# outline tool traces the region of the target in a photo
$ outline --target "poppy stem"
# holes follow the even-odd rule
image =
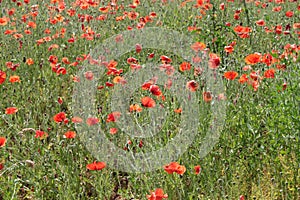
[[[249,11],[246,4],[246,0],[243,0],[243,3],[246,15],[247,22],[247,26],[250,27],[250,22]],[[251,34],[249,37],[250,45],[252,45]]]

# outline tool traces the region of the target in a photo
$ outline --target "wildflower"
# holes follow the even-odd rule
[[[113,135],[117,133],[118,131],[118,129],[116,128],[110,128],[110,132],[109,130],[110,134],[112,134]]]
[[[233,46],[229,45],[230,46],[225,46],[224,49],[226,53],[232,53],[234,50]]]
[[[15,76],[11,76],[9,79],[9,82],[13,83],[17,82],[21,82],[20,77],[16,75],[13,75]]]
[[[36,133],[35,138],[44,139],[48,137],[48,134],[46,132],[38,130],[36,130],[35,133]]]
[[[180,65],[179,70],[183,72],[184,71],[190,70],[191,68],[191,67],[190,63],[186,62],[184,62]]]
[[[137,104],[133,104],[131,105],[130,106],[129,111],[132,112],[132,111],[141,112],[142,110],[142,108]]]
[[[120,118],[121,114],[120,112],[111,112],[113,113],[108,114],[106,122],[115,122]]]
[[[209,55],[210,59],[209,60],[209,67],[212,69],[217,69],[221,62],[220,59],[217,54],[211,53]]]
[[[160,90],[159,86],[155,85],[151,85],[149,89],[149,90],[153,95],[157,96],[161,96],[162,94],[161,90]]]
[[[180,165],[176,162],[172,162],[168,165],[166,165],[165,164],[164,169],[168,174],[173,174],[174,172],[178,174],[182,175],[184,174],[186,170],[185,166],[181,165]]]
[[[168,64],[172,62],[172,61],[173,60],[168,57],[163,55],[163,56],[160,57],[161,60],[163,64]]]
[[[239,25],[235,27],[234,30],[240,38],[249,38],[249,33],[253,30],[249,27],[244,27]]]
[[[88,71],[84,73],[86,79],[89,80],[93,80],[94,76],[92,72],[90,71]]]
[[[0,70],[0,84],[2,84],[6,79],[6,73],[5,72]]]
[[[18,110],[18,108],[14,107],[9,107],[7,108],[6,109],[5,114],[15,114]]]
[[[264,77],[267,78],[275,78],[275,69],[272,68],[264,72]]]
[[[252,65],[256,64],[256,63],[260,62],[261,56],[261,54],[259,53],[253,53],[255,54],[251,54],[246,57],[245,60],[246,63]]]
[[[195,80],[190,80],[192,81],[188,81],[186,85],[187,89],[188,89],[193,92],[195,92],[198,88],[199,85],[198,84]]]
[[[64,135],[65,138],[70,139],[75,138],[76,134],[74,131],[67,131]]]
[[[70,120],[74,123],[81,123],[83,121],[82,118],[76,116],[74,117]]]
[[[144,107],[151,108],[155,107],[156,103],[155,102],[152,98],[148,97],[143,97],[141,100],[141,102]]]
[[[53,118],[54,121],[58,123],[63,122],[65,122],[66,118],[66,114],[63,112],[59,112],[61,113],[56,114]]]
[[[96,171],[104,169],[106,167],[106,163],[104,162],[95,162],[88,164],[86,167],[87,169],[92,170],[98,170]]]
[[[150,191],[151,194],[149,195],[147,195],[147,199],[150,200],[160,200],[167,199],[168,197],[168,195],[166,194],[164,194],[164,192],[161,188],[157,188],[155,191],[155,192]]]
[[[91,126],[97,124],[99,121],[99,119],[97,118],[90,117],[92,118],[87,118],[86,122],[87,124],[87,125]]]
[[[229,71],[224,73],[224,77],[229,80],[234,80],[238,75],[238,73],[234,71]]]
[[[0,137],[0,147],[4,147],[6,143],[6,141],[7,141],[5,137]]]
[[[142,46],[140,44],[136,44],[135,49],[136,47],[136,53],[140,53],[142,49]]]
[[[202,51],[206,48],[206,45],[204,43],[200,42],[195,42],[195,43],[191,45],[191,47],[195,52]]]
[[[174,112],[179,114],[180,113],[182,112],[182,108],[177,108],[179,109],[175,109]]]
[[[259,20],[255,22],[258,26],[265,26],[265,21],[263,20]]]
[[[247,74],[242,74],[238,81],[238,82],[242,84],[248,81]]]
[[[201,168],[200,165],[198,165],[194,167],[195,173],[197,175],[201,172]]]
[[[203,92],[203,98],[205,102],[209,102],[212,101],[212,96],[211,92],[207,91],[209,92]]]

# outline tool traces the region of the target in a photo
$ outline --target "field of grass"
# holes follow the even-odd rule
[[[112,0],[0,0],[0,199],[89,199],[112,200],[148,199],[152,200],[243,199],[300,199],[300,79],[300,3],[294,0],[270,0],[266,1],[240,0],[215,1],[211,0]],[[172,161],[159,156],[151,162],[162,165],[155,170],[133,171],[129,162],[118,168],[114,163],[117,158],[127,155],[142,155],[162,149],[166,156],[174,152],[164,150],[169,143],[175,141],[174,151],[191,139],[191,144]],[[184,91],[171,89],[176,82],[168,89],[162,82],[136,77],[145,68],[139,66],[164,68],[167,73],[161,72],[167,78],[174,73],[184,77],[180,87]],[[138,127],[126,123],[130,121],[146,125],[158,133],[150,137],[137,137]],[[127,102],[116,102],[118,88],[136,86]],[[218,139],[204,156],[202,147],[206,142],[205,137],[216,134]],[[201,63],[183,58],[178,52],[190,54],[185,48],[186,45],[192,53],[203,56]],[[138,35],[141,30],[145,35],[140,44],[126,40],[126,34]],[[170,30],[170,41],[178,41],[183,43],[170,49],[169,41],[162,41],[166,34],[162,30]],[[94,50],[102,46],[113,54],[104,58]],[[190,102],[175,96],[186,94],[196,101],[196,105],[183,103]],[[111,141],[121,154],[106,155],[106,151],[116,152],[107,143]],[[191,39],[189,45],[176,36],[175,32],[182,34]],[[129,114],[125,120],[119,115],[119,108]],[[119,93],[120,98],[130,93],[123,88]],[[108,42],[119,45],[119,49],[111,48]],[[214,86],[212,80],[218,80],[222,87]],[[176,139],[186,137],[180,144],[176,144]],[[151,83],[142,86],[137,80]],[[188,132],[192,132],[196,138],[189,138]],[[152,35],[146,30],[159,30]],[[91,136],[91,130],[102,129],[97,132]],[[107,140],[99,139],[97,134],[104,136]],[[92,83],[95,90],[87,89]],[[89,66],[97,71],[85,70]],[[87,106],[94,115],[86,112]],[[156,124],[161,118],[162,124]],[[165,112],[169,114],[157,116]]]

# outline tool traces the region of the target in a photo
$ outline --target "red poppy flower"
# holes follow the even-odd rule
[[[242,84],[248,81],[247,74],[242,74],[238,81],[240,81],[238,82]]]
[[[1,18],[0,19],[0,25],[4,26],[8,24],[9,18],[7,17],[3,17]]]
[[[245,66],[241,69],[244,71],[252,70],[252,67],[249,65]]]
[[[275,78],[275,69],[272,68],[264,72],[264,77],[267,78]]]
[[[45,132],[38,130],[36,130],[35,133],[36,133],[35,138],[44,139],[48,137],[48,134]]]
[[[200,51],[204,50],[206,47],[206,45],[204,43],[200,42],[195,42],[195,43],[191,45],[191,48],[195,51],[197,52]]]
[[[86,168],[90,170],[101,170],[106,167],[106,163],[104,162],[94,162],[92,163],[87,165]]]
[[[194,167],[195,173],[196,175],[200,173],[201,171],[201,167],[202,166],[198,165]]]
[[[286,17],[290,17],[289,18],[293,16],[294,14],[294,12],[292,11],[288,11],[285,13]]]
[[[99,121],[99,119],[97,118],[90,117],[92,118],[87,118],[86,122],[87,124],[87,125],[91,126],[97,124]]]
[[[149,195],[147,195],[147,199],[150,200],[160,200],[167,199],[168,197],[168,196],[166,193],[165,195],[163,189],[159,188],[158,187],[155,191],[155,192],[150,191],[151,194]]]
[[[179,70],[183,72],[184,71],[190,70],[191,68],[191,64],[187,62],[184,62],[180,65]]]
[[[229,45],[230,46],[225,46],[224,49],[226,53],[232,53],[234,50],[233,46]]]
[[[133,111],[140,112],[142,111],[142,108],[137,104],[133,104],[129,106],[131,107],[129,109],[131,113]]]
[[[261,54],[259,53],[256,53],[248,55],[245,59],[245,62],[248,64],[253,65],[259,62],[260,62],[261,58]]]
[[[285,81],[282,86],[282,90],[286,90],[287,86],[287,83]]]
[[[108,114],[106,122],[115,122],[120,118],[121,114],[120,112],[111,112],[113,113]]]
[[[104,6],[106,7],[101,7],[100,6],[99,11],[103,13],[107,13],[110,9],[110,7],[108,6]]]
[[[259,82],[258,81],[250,80],[252,81],[248,81],[248,85],[249,84],[253,87],[254,91],[257,91],[259,86]]]
[[[6,79],[6,73],[5,72],[0,70],[0,84],[2,84]]]
[[[65,138],[70,139],[75,138],[76,137],[76,133],[73,131],[67,131],[64,135]]]
[[[13,71],[15,71],[17,68],[18,67],[21,65],[18,63],[15,64],[9,61],[10,62],[7,62],[5,63],[7,67],[8,68],[12,70]]]
[[[55,122],[59,123],[65,121],[66,119],[66,114],[63,112],[59,112],[61,113],[56,114],[53,118]]]
[[[177,108],[179,109],[175,109],[174,112],[179,114],[180,112],[181,114],[182,110],[181,108]]]
[[[294,23],[293,25],[293,29],[300,29],[300,23]]]
[[[152,98],[148,97],[143,97],[141,100],[141,102],[144,107],[151,108],[155,107],[156,103],[155,102]]]
[[[224,77],[229,80],[234,80],[238,75],[238,73],[234,71],[229,71],[224,73]]]
[[[137,59],[133,57],[129,57],[127,60],[127,63],[130,64],[137,64],[138,62],[138,60]]]
[[[115,78],[114,76],[113,83],[117,83],[115,84],[119,83],[123,85],[127,83],[127,82],[124,78],[120,76],[116,76]]]
[[[163,64],[168,64],[172,62],[172,61],[173,60],[168,57],[163,55],[163,56],[160,57],[161,60]]]
[[[187,89],[188,89],[193,92],[195,92],[198,88],[199,85],[198,84],[195,80],[190,80],[192,81],[188,81],[186,85]]]
[[[138,148],[141,148],[143,147],[143,141],[141,139],[138,146],[140,147]]]
[[[210,53],[209,56],[210,57],[209,62],[209,67],[212,69],[217,69],[221,62],[219,57],[215,54],[214,53]]]
[[[109,130],[110,134],[112,134],[113,135],[117,133],[118,131],[118,129],[116,128],[110,128],[110,132]]]
[[[61,105],[63,103],[63,99],[60,97],[59,96],[57,102]]]
[[[53,64],[57,64],[58,60],[57,56],[53,55],[50,55],[48,59],[49,62]]]
[[[89,80],[93,80],[94,76],[92,72],[90,71],[88,71],[84,73],[86,79]]]
[[[159,86],[155,85],[151,85],[149,89],[149,90],[153,95],[157,96],[161,96],[162,94],[161,90],[160,90]]]
[[[137,70],[141,68],[141,65],[137,64],[130,64],[130,68],[133,70]]]
[[[67,57],[63,57],[62,60],[63,63],[66,64],[71,64],[71,63]]]
[[[0,147],[4,147],[6,143],[6,141],[7,141],[5,137],[0,137]]]
[[[4,166],[1,162],[0,164],[0,169],[1,171],[4,167]]]
[[[82,118],[76,116],[72,118],[72,122],[75,123],[81,123],[83,121]]]
[[[203,92],[203,98],[205,102],[209,102],[212,101],[212,96],[211,92]]]
[[[149,82],[147,82],[142,85],[142,90],[149,90],[151,85],[153,84],[151,81]]]
[[[13,75],[15,76],[11,76],[9,79],[9,82],[13,83],[17,82],[21,82],[20,77],[16,75]]]
[[[136,47],[136,53],[140,53],[142,50],[142,46],[140,44],[136,44],[135,49]]]
[[[264,54],[261,59],[261,62],[267,64],[265,65],[269,66],[274,63],[277,62],[276,60],[271,54],[267,53],[268,54]]]
[[[255,81],[259,79],[257,78],[260,78],[259,74],[260,72],[259,71],[255,72],[257,71],[252,71],[250,74],[250,78]]]
[[[166,165],[165,164],[164,169],[168,174],[173,174],[174,172],[178,174],[182,175],[184,174],[186,170],[185,166],[181,165],[180,165],[176,162],[172,162],[168,165]]]
[[[32,58],[28,58],[26,61],[26,64],[29,65],[29,66],[34,64],[34,60]]]
[[[113,87],[115,85],[113,83],[107,82],[104,84],[108,87]]]
[[[132,11],[128,13],[127,17],[131,20],[135,20],[139,15],[140,14],[134,11]]]
[[[150,53],[148,56],[149,59],[152,59],[153,58],[155,54],[154,53]]]
[[[9,107],[7,108],[6,109],[5,114],[15,114],[18,110],[18,108],[14,107]]]
[[[250,32],[253,30],[249,27],[244,27],[239,25],[235,27],[234,30],[240,38],[249,38],[249,32]]]
[[[255,22],[258,26],[265,26],[265,21],[263,20],[259,20]]]
[[[281,34],[282,32],[282,25],[276,25],[275,28],[275,33],[277,34]]]

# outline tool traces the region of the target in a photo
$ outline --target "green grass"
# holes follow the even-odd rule
[[[161,1],[142,1],[135,11],[139,13],[139,17],[147,15],[151,12],[156,12],[157,16],[152,23],[147,23],[145,27],[162,27],[181,32],[194,38],[194,42],[198,41],[206,44],[209,49],[220,57],[221,63],[217,71],[221,77],[225,71],[236,71],[240,75],[247,72],[241,71],[246,64],[243,58],[257,51],[263,54],[278,50],[280,56],[284,51],[285,44],[298,44],[298,50],[280,61],[286,65],[286,70],[276,70],[275,79],[263,79],[257,91],[246,84],[240,84],[236,79],[232,81],[224,79],[226,98],[226,117],[219,141],[208,155],[203,158],[199,157],[199,147],[203,138],[208,131],[211,120],[210,105],[202,101],[202,92],[206,90],[204,76],[194,77],[193,71],[179,72],[188,79],[194,79],[201,84],[196,94],[199,99],[200,114],[197,137],[189,148],[177,161],[187,169],[184,175],[168,174],[162,168],[152,172],[142,173],[127,173],[108,168],[98,171],[89,171],[85,166],[96,160],[80,139],[80,132],[75,139],[66,139],[62,137],[67,130],[77,131],[73,123],[58,124],[53,121],[53,115],[64,111],[69,119],[73,118],[72,95],[77,83],[72,80],[84,62],[75,67],[63,64],[67,71],[67,75],[57,75],[51,69],[48,59],[50,55],[56,55],[61,63],[61,57],[68,57],[71,63],[84,54],[88,54],[96,45],[117,34],[127,30],[127,26],[135,26],[139,20],[126,20],[117,22],[114,17],[122,15],[124,11],[118,10],[115,14],[107,14],[106,21],[83,22],[85,27],[90,26],[100,37],[90,41],[80,38],[82,30],[77,14],[88,14],[94,17],[101,15],[97,7],[86,10],[76,9],[76,15],[70,18],[65,11],[61,13],[70,24],[58,23],[54,25],[44,21],[50,17],[47,7],[50,1],[31,1],[29,5],[17,6],[14,2],[7,0],[0,3],[2,11],[0,17],[8,16],[6,9],[16,8],[15,14],[10,19],[16,18],[16,25],[9,23],[0,27],[0,70],[6,72],[8,78],[0,87],[0,136],[7,139],[6,145],[0,148],[0,162],[5,166],[0,172],[0,199],[146,199],[146,195],[157,188],[162,188],[171,200],[188,199],[238,199],[242,194],[247,199],[299,199],[300,194],[299,115],[299,77],[300,71],[299,58],[299,36],[292,27],[290,35],[265,33],[264,28],[256,25],[255,20],[264,19],[268,27],[282,24],[284,32],[286,26],[300,22],[299,2],[286,2],[282,4],[270,3],[265,9],[255,6],[254,2],[244,4],[243,1],[231,3],[225,2],[225,11],[219,9],[220,1],[212,1],[213,7],[200,19],[195,17],[200,15],[199,8],[194,7],[195,1],[187,3],[185,7],[180,8],[180,0],[161,5]],[[110,135],[108,130],[116,125],[105,123],[106,117],[110,113],[111,89],[106,87],[97,92],[97,105],[103,109],[98,115],[102,129],[106,130],[107,136],[120,148],[125,147],[128,140],[132,141],[128,151],[147,152],[162,146],[176,136],[180,119],[177,115],[172,113],[166,117],[161,133],[153,138],[144,139],[144,148],[138,148],[140,138],[132,138],[120,131],[115,135]],[[126,60],[129,56],[137,57],[142,65],[148,62],[147,54],[155,51],[155,58],[150,62],[159,63],[161,54],[172,58],[172,64],[176,70],[184,59],[167,51],[144,48],[139,55],[132,51],[118,58],[118,69],[123,68],[125,74],[130,70]],[[37,29],[31,29],[32,35],[25,35],[26,23],[21,22],[21,16],[30,12],[30,5],[39,4],[39,14],[36,19]],[[50,36],[66,27],[65,36],[37,46],[36,40],[48,35],[43,32],[48,27],[51,31]],[[252,27],[250,38],[240,39],[232,29],[239,24]],[[160,101],[170,112],[181,105],[177,98],[170,102],[172,94],[164,91],[167,98],[166,102]],[[3,34],[6,29],[16,30],[25,36],[21,39],[23,47],[19,50],[19,42],[10,35]],[[149,123],[152,119],[147,116],[147,109],[143,108],[143,112],[136,116],[139,122]],[[276,68],[275,64],[270,66],[261,63],[251,66],[255,70],[260,70],[262,75],[268,68]],[[34,130],[43,130],[50,136],[42,140],[35,138]],[[232,54],[227,54],[223,49],[233,41],[237,43]],[[14,106],[20,110],[14,115],[5,115],[5,108]],[[20,67],[13,71],[4,64],[9,61],[19,63]],[[148,92],[140,91],[135,92],[132,101],[136,102]],[[11,83],[7,80],[13,75],[20,75],[21,83]],[[113,77],[103,76],[98,85],[105,85],[106,81],[112,81]],[[232,18],[236,9],[242,9],[239,21]],[[66,42],[74,33],[78,39],[74,44]],[[201,165],[201,173],[195,176],[193,168],[197,165]],[[284,17],[287,10],[294,10],[294,16],[290,18]],[[31,57],[35,64],[29,66],[23,61]],[[186,29],[190,26],[197,26],[199,31],[190,32]],[[48,51],[50,44],[58,44],[59,48]],[[272,7],[282,6],[281,12],[273,12]],[[127,5],[132,2],[124,1],[125,11],[132,11]],[[287,82],[287,89],[280,92],[283,82]],[[57,103],[58,96],[64,100],[61,105]],[[71,6],[70,1],[66,1],[66,11]],[[226,22],[231,22],[231,27],[224,26]],[[30,16],[28,21],[34,20]],[[53,16],[59,13],[53,12]]]

